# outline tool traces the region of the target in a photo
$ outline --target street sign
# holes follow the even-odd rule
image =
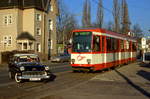
[[[142,38],[141,41],[142,48],[145,49],[146,47],[146,38]]]

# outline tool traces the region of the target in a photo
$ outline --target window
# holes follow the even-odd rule
[[[4,24],[7,25],[12,24],[12,15],[5,15],[4,18]]]
[[[91,49],[91,47],[92,43],[91,45],[92,39],[92,33],[90,32],[74,32],[73,35],[72,50],[74,52],[91,52],[92,47]]]
[[[41,28],[37,28],[37,35],[41,35]]]
[[[4,24],[7,24],[8,23],[7,16],[4,16]]]
[[[4,45],[6,45],[10,46],[12,43],[12,37],[10,36],[4,36],[3,39]]]
[[[8,17],[8,23],[11,24],[12,24],[12,16],[10,14]]]
[[[111,37],[106,37],[107,47],[107,51],[111,51]]]
[[[12,43],[12,37],[10,35],[8,38],[8,45],[11,45]]]
[[[39,43],[37,43],[37,52],[41,52],[41,44]]]
[[[53,9],[53,6],[49,3],[48,2],[47,12],[51,11],[52,13]]]
[[[50,18],[48,22],[49,31],[52,30],[53,30],[53,22]]]
[[[102,37],[102,44],[101,42],[102,46],[102,52],[104,52],[105,48],[104,42],[105,44],[105,39],[106,38]]]
[[[118,48],[118,40],[114,38],[110,37],[108,37],[106,38],[107,46],[107,51],[116,51]]]
[[[37,21],[41,21],[41,14],[36,14],[36,19]]]
[[[124,41],[122,40],[120,40],[120,49],[123,50],[124,50]]]
[[[27,43],[23,43],[23,49],[26,50],[27,50]]]
[[[93,36],[93,51],[95,52],[99,52],[100,50],[100,37],[98,36]]]
[[[50,11],[53,11],[53,7],[54,6],[50,5]]]

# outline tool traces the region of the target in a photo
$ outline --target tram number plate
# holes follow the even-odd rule
[[[41,80],[41,78],[30,78],[30,81],[37,81]]]

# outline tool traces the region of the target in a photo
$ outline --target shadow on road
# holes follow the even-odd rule
[[[150,72],[144,71],[145,70],[141,70],[136,73],[141,76],[147,80],[149,80],[150,82]]]
[[[142,67],[150,68],[150,64],[142,63],[140,63],[138,64]]]
[[[127,77],[115,69],[116,73],[118,74],[127,81],[127,83],[137,90],[141,93],[149,98],[150,98],[150,93],[146,91],[137,85],[135,84]]]

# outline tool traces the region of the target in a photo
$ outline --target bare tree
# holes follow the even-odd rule
[[[113,11],[114,25],[114,31],[116,32],[120,32],[120,8],[118,0],[113,0]]]
[[[100,28],[104,27],[103,26],[103,21],[104,13],[103,8],[103,4],[102,0],[99,0],[97,14],[97,26]]]
[[[139,24],[135,24],[134,26],[133,24],[133,29],[132,30],[134,34],[135,32],[135,36],[138,38],[143,37],[143,33],[141,32],[143,32]]]
[[[77,28],[77,22],[73,14],[70,14],[66,19],[66,23],[64,25],[64,42],[67,43],[68,43],[68,42],[71,37],[72,33],[70,32],[74,29]]]
[[[107,24],[106,29],[110,31],[113,31],[114,29],[114,25],[112,21],[109,21]]]
[[[122,32],[124,33],[128,33],[130,30],[130,25],[131,23],[129,17],[128,6],[126,0],[122,0]]]
[[[72,13],[71,13],[66,10],[68,8],[64,5],[66,4],[63,4],[62,0],[58,0],[59,2],[58,1],[59,10],[59,14],[57,22],[57,42],[59,43],[63,43],[64,46],[66,42],[67,44],[67,41],[70,36],[71,31],[77,27],[77,23],[75,19],[75,18]]]
[[[91,26],[91,8],[89,0],[85,0],[84,6],[83,9],[82,24],[82,26],[86,28]]]

